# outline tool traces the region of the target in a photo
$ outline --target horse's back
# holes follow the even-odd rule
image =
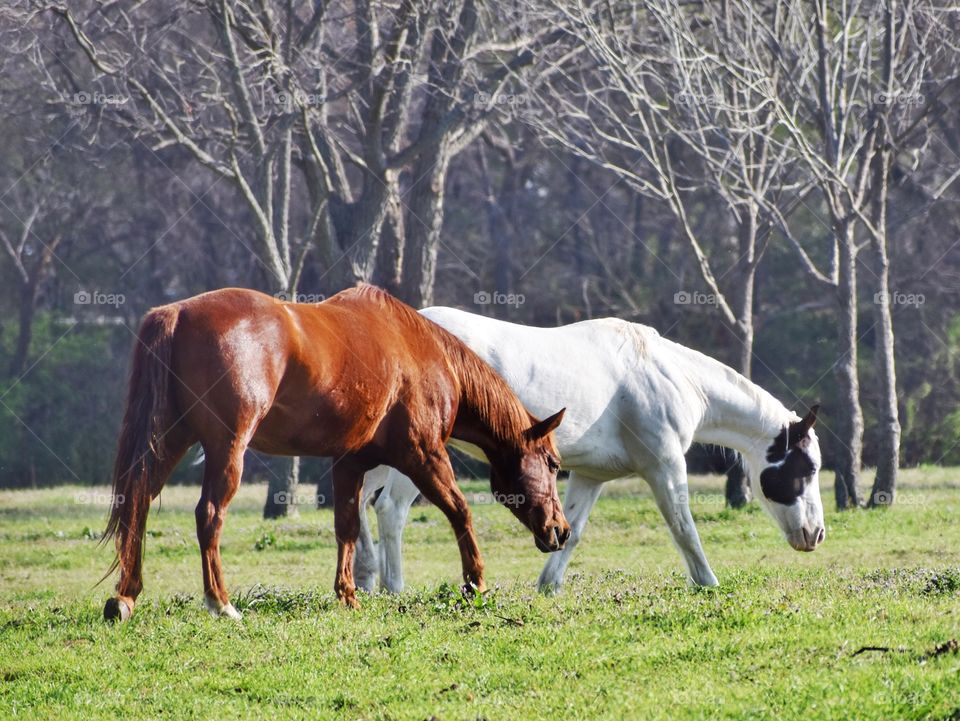
[[[431,389],[450,395],[449,378],[442,377],[446,368],[440,349],[424,320],[382,292],[360,289],[343,292],[320,304],[294,304],[254,291],[230,288],[205,293],[171,305],[178,311],[174,365],[186,421],[203,436],[214,436],[217,429],[256,428],[250,446],[272,454],[339,455],[368,445],[398,406],[413,405]],[[433,374],[432,386],[423,379]]]
[[[567,406],[567,415],[555,434],[566,466],[576,468],[580,459],[606,456],[611,478],[619,475],[619,468],[628,463],[624,420],[642,416],[650,399],[645,390],[654,385],[649,378],[651,357],[656,351],[659,335],[652,329],[617,319],[590,320],[553,328],[526,326],[477,315],[453,308],[433,307],[420,312],[460,338],[503,377],[530,411],[543,417]]]
[[[173,372],[188,390],[185,402],[190,406],[190,398],[203,398],[207,392],[223,397],[223,403],[232,397],[238,403],[255,401],[264,403],[272,396],[275,386],[285,369],[286,349],[290,342],[289,325],[279,301],[265,294],[245,289],[229,288],[206,293],[172,304],[178,312]]]

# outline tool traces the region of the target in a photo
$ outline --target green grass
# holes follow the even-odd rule
[[[351,612],[335,605],[332,592],[335,549],[331,512],[303,509],[297,519],[267,523],[258,518],[264,487],[244,487],[231,508],[222,543],[227,580],[244,622],[210,619],[201,608],[201,573],[193,526],[197,488],[168,488],[150,518],[143,596],[130,623],[108,626],[100,618],[112,581],[93,587],[111,561],[111,551],[96,544],[106,507],[90,501],[91,488],[0,492],[0,718],[43,718],[564,719],[960,719],[960,653],[934,651],[960,633],[960,475],[953,468],[905,471],[899,505],[890,511],[827,513],[827,542],[813,555],[793,552],[758,507],[734,513],[723,509],[718,479],[693,479],[694,514],[708,555],[721,584],[717,589],[689,590],[656,508],[639,480],[610,484],[595,510],[560,597],[540,597],[532,585],[544,560],[530,538],[503,507],[476,505],[475,518],[492,591],[479,599],[464,599],[457,590],[459,562],[451,531],[435,508],[415,507],[406,537],[407,592],[397,597],[360,595],[362,610]],[[890,649],[856,653],[866,645]],[[822,491],[831,499],[829,476]]]

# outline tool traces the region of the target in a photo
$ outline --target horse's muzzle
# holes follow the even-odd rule
[[[788,541],[793,548],[798,551],[811,552],[825,539],[825,530],[823,526],[819,526],[809,530],[805,527],[790,534]]]
[[[570,536],[570,530],[569,526],[555,525],[547,529],[544,536],[535,535],[535,543],[538,549],[545,553],[551,553],[562,549]]]

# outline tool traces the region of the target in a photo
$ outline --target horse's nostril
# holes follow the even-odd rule
[[[823,542],[825,538],[825,530],[822,526],[818,530],[817,538],[816,543],[819,544]]]

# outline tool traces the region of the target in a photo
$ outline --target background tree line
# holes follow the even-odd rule
[[[291,0],[160,2],[16,0],[0,11],[0,134],[0,279],[0,486],[103,483],[112,460],[129,352],[139,315],[152,306],[214,288],[238,284],[310,303],[362,280],[382,285],[413,305],[449,304],[523,323],[550,325],[610,314],[653,325],[663,334],[728,362],[790,405],[822,400],[825,463],[837,470],[837,505],[891,504],[899,464],[960,463],[958,156],[957,13],[925,0],[877,3],[816,0],[633,3],[544,0],[489,5],[472,2],[295,2]],[[249,466],[279,490],[292,490],[298,464],[261,458]],[[877,481],[868,493],[858,488],[861,463],[878,466]],[[734,483],[728,499],[740,504],[750,492]]]

